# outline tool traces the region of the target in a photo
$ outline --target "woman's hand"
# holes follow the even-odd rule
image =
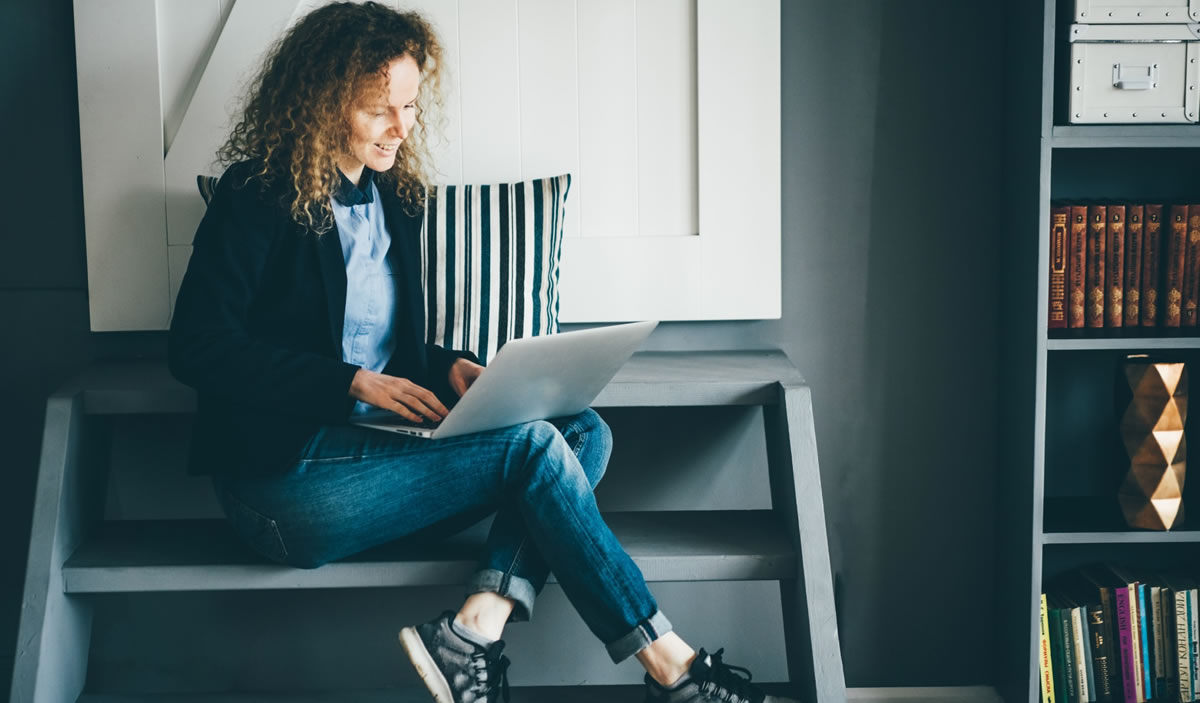
[[[434,393],[406,379],[369,371],[361,367],[353,378],[349,394],[359,400],[374,406],[393,411],[413,422],[440,421],[449,412]]]
[[[463,358],[459,358],[452,365],[449,372],[449,382],[452,389],[461,397],[474,382],[483,370],[482,366]]]

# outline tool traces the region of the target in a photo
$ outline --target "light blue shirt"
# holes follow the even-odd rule
[[[331,199],[331,206],[337,227],[346,268],[347,287],[342,342],[343,360],[375,372],[381,372],[389,361],[395,348],[393,324],[397,301],[396,284],[387,254],[392,240],[385,224],[382,204],[370,170],[365,168],[360,186],[355,187],[343,174],[341,188]],[[358,400],[351,414],[358,414],[379,409]]]

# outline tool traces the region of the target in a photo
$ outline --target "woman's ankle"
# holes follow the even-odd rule
[[[496,640],[501,638],[504,628],[515,605],[510,599],[491,592],[483,592],[470,595],[454,618],[455,623],[489,639]]]
[[[695,651],[673,632],[669,632],[657,639],[635,655],[652,679],[664,687],[669,688],[678,682],[688,671],[696,655]]]

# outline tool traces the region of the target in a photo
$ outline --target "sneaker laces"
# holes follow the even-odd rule
[[[696,662],[704,662],[707,655],[711,659],[706,675],[700,676],[692,675],[697,681],[701,692],[719,695],[719,700],[731,703],[763,703],[766,694],[751,683],[752,675],[748,669],[727,664],[722,661],[724,649],[722,648],[708,655],[702,648],[696,658]]]
[[[510,702],[509,684],[507,677],[507,670],[511,661],[501,653],[505,645],[504,640],[497,640],[485,648],[481,648],[471,657],[470,665],[473,670],[475,681],[470,690],[484,695],[487,703],[496,703],[502,696],[504,703]]]

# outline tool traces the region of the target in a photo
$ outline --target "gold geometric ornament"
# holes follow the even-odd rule
[[[1123,382],[1118,382],[1121,436],[1129,461],[1117,496],[1125,521],[1132,527],[1156,530],[1168,530],[1182,525],[1184,515],[1182,497],[1186,472],[1186,442],[1184,433],[1187,411],[1187,370],[1183,362],[1157,361],[1145,355],[1131,355],[1122,360],[1121,375]]]

